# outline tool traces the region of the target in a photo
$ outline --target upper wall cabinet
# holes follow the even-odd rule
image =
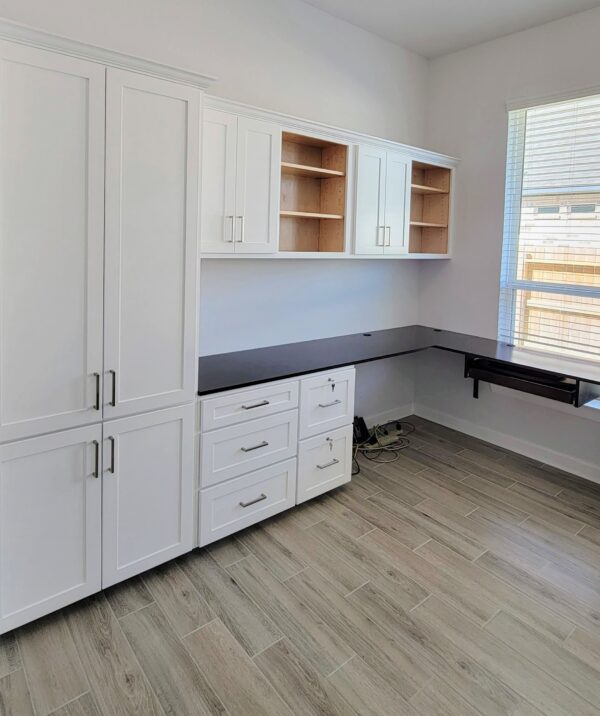
[[[346,245],[347,175],[349,148],[346,144],[285,131],[282,136],[280,227],[279,250],[287,252],[344,252]]]
[[[279,180],[281,149],[281,128],[276,124],[235,115],[207,108],[204,113],[202,151],[201,188],[201,251],[213,253],[274,253],[277,249],[279,210]]]
[[[199,162],[200,92],[193,88],[125,71],[109,69],[107,74],[106,137],[106,216],[104,365],[105,369],[105,419],[177,404],[193,399],[194,383],[198,186]]]
[[[355,234],[355,254],[382,255],[405,254],[407,250],[408,203],[410,198],[408,176],[410,162],[404,154],[370,146],[360,146],[358,156]]]
[[[105,68],[90,62],[3,41],[0,47],[0,259],[0,441],[86,424],[101,418],[103,262],[104,127]]]
[[[449,252],[450,203],[451,177],[452,172],[451,168],[421,162],[413,161],[412,170],[409,253],[414,253],[434,255],[439,254],[444,255]]]

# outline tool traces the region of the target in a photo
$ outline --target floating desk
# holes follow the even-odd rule
[[[541,395],[534,384],[555,383],[560,380],[573,385],[572,400],[567,401],[560,397],[560,402],[569,402],[578,407],[600,396],[600,365],[522,349],[490,339],[416,325],[287,344],[255,349],[199,357],[198,395],[203,395],[321,371],[434,349],[465,355],[465,378],[481,358],[486,360],[486,377],[477,378]],[[503,381],[512,367],[519,376],[508,376],[512,384]],[[540,381],[540,375],[556,380]],[[545,397],[557,399],[549,392]],[[529,369],[529,382],[531,389],[527,389]]]

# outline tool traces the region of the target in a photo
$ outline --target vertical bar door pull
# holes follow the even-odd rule
[[[111,458],[109,470],[110,473],[113,474],[115,473],[115,440],[114,436],[109,436],[108,440],[110,441],[111,447]]]
[[[98,479],[100,475],[99,472],[99,443],[97,440],[93,440],[92,443],[94,447],[95,452],[93,477]]]
[[[95,379],[95,400],[94,409],[98,411],[102,410],[101,409],[100,398],[100,373],[94,371],[93,375]]]
[[[111,375],[112,379],[112,385],[111,398],[110,405],[114,407],[116,407],[116,371],[112,370],[107,371]]]

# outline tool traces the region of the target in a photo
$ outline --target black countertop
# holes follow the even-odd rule
[[[255,349],[199,357],[198,395],[202,395],[315,372],[397,356],[434,348],[471,356],[495,359],[511,365],[539,370],[600,385],[600,365],[524,350],[490,339],[415,325],[397,328],[287,344]]]

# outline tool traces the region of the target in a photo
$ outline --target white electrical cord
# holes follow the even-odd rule
[[[360,473],[360,466],[357,459],[358,454],[377,463],[391,463],[397,461],[401,451],[410,445],[407,436],[415,431],[415,426],[409,422],[398,420],[392,420],[380,425],[373,426],[369,431],[369,438],[361,443],[353,445],[353,475]],[[397,436],[390,440],[390,432],[396,432]],[[388,429],[393,426],[393,430]]]

